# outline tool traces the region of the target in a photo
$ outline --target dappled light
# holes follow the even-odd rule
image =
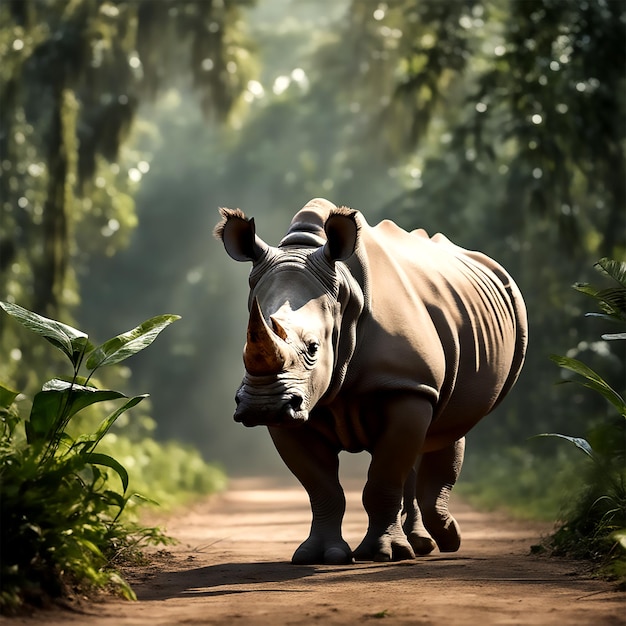
[[[110,426],[101,452],[119,459],[142,487],[150,459],[170,457],[156,471],[162,484],[145,497],[167,501],[167,491],[205,492],[224,484],[224,477],[283,475],[287,473],[264,427],[246,429],[234,422],[235,394],[244,373],[243,353],[248,319],[249,267],[229,261],[212,234],[221,207],[238,208],[255,219],[259,237],[274,247],[284,238],[293,215],[314,197],[359,210],[372,225],[389,218],[405,229],[441,233],[462,247],[486,253],[505,267],[519,286],[527,306],[530,338],[525,367],[513,392],[470,433],[460,490],[485,506],[505,505],[519,514],[556,517],[586,477],[576,450],[563,450],[559,441],[534,435],[557,432],[612,451],[623,430],[612,431],[616,406],[584,385],[556,385],[573,378],[548,358],[554,354],[585,363],[621,399],[626,379],[624,341],[605,338],[622,332],[624,319],[595,309],[571,284],[592,282],[598,290],[617,289],[623,275],[594,270],[596,261],[626,260],[626,7],[616,0],[478,0],[474,1],[252,0],[166,0],[68,1],[5,0],[0,3],[0,300],[73,327],[88,328],[95,345],[164,311],[182,317],[159,341],[121,367],[101,372],[97,384],[129,394],[150,393],[150,401]],[[25,417],[44,380],[73,376],[56,351],[0,312],[0,386],[21,391],[11,400]],[[93,407],[67,431],[73,438],[96,429],[105,414]],[[362,474],[370,456],[342,454],[342,466]],[[276,498],[276,493],[240,491],[234,498]]]

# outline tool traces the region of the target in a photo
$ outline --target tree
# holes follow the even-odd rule
[[[519,222],[537,219],[556,231],[571,253],[575,250],[596,255],[613,254],[626,248],[626,191],[624,143],[626,139],[626,4],[612,1],[582,2],[575,0],[514,0],[451,2],[396,0],[374,6],[354,0],[345,34],[349,37],[356,55],[343,80],[370,101],[388,129],[381,138],[394,152],[422,150],[432,126],[444,119],[448,150],[464,156],[468,167],[478,175],[500,167],[505,173],[505,202]],[[415,190],[401,198],[407,206],[423,192]]]
[[[580,153],[568,123],[594,128],[597,102],[571,82],[584,67],[591,77],[596,66],[606,62],[598,33],[589,26],[604,9],[589,4],[587,17],[578,25],[574,4],[499,2],[332,2],[311,4],[287,1],[262,3],[254,14],[254,34],[263,68],[254,92],[247,93],[252,108],[239,132],[221,136],[219,144],[190,120],[184,95],[170,122],[158,122],[168,150],[158,153],[159,175],[148,179],[137,202],[147,222],[158,206],[162,220],[185,235],[184,252],[154,222],[136,238],[135,245],[97,273],[102,279],[138,270],[137,262],[153,249],[160,249],[170,262],[143,268],[135,284],[153,285],[154,298],[175,297],[188,324],[188,353],[178,355],[176,372],[155,362],[139,364],[137,375],[175,381],[187,391],[188,404],[175,423],[169,419],[176,407],[165,408],[158,418],[163,431],[203,431],[206,453],[236,468],[236,450],[248,436],[227,426],[232,408],[232,385],[240,376],[245,300],[245,272],[237,274],[206,237],[216,218],[217,205],[238,206],[256,217],[261,234],[276,244],[293,212],[311,197],[322,195],[362,210],[370,222],[388,216],[409,229],[421,226],[430,232],[443,231],[462,246],[481,249],[505,264],[523,289],[531,316],[531,341],[527,365],[512,397],[472,435],[477,444],[516,445],[542,429],[578,429],[591,416],[600,417],[604,407],[575,393],[564,399],[553,385],[556,377],[546,355],[565,352],[588,336],[578,303],[568,301],[568,284],[586,275],[603,248],[623,246],[609,227],[609,211],[598,208],[597,201],[612,208],[610,163],[599,142],[593,155]],[[574,42],[594,38],[565,64],[559,47],[557,81],[543,86],[540,71],[555,59],[532,53],[538,47],[543,51],[564,32]],[[614,94],[604,110],[617,130],[623,110],[619,55],[615,68],[607,72],[603,92]],[[608,37],[616,42],[624,25],[601,18]],[[184,191],[184,214],[167,209],[180,195]],[[545,4],[552,17],[544,22],[532,14]],[[529,103],[551,112],[538,121]],[[618,379],[624,368],[617,363],[611,366],[611,376]],[[559,103],[577,114],[567,117]],[[255,450],[245,447],[248,464]],[[528,43],[516,40],[522,30]]]
[[[252,2],[248,0],[201,1],[149,0],[126,1],[66,0],[8,0],[0,5],[0,129],[2,224],[0,239],[0,294],[48,316],[67,316],[79,299],[76,282],[76,268],[98,254],[112,254],[125,243],[136,222],[132,194],[148,163],[122,150],[141,101],[153,97],[166,85],[189,76],[205,115],[224,119],[236,105],[251,72],[251,60],[241,22],[241,9]],[[3,347],[8,354],[15,345],[5,337]]]
[[[394,218],[409,229],[422,226],[429,230],[442,230],[463,246],[479,248],[503,262],[523,289],[530,315],[531,339],[527,365],[514,395],[517,405],[506,404],[495,419],[480,426],[475,436],[516,442],[544,427],[574,428],[602,413],[603,407],[573,394],[565,401],[559,399],[548,377],[546,355],[584,343],[586,321],[580,321],[580,308],[573,302],[564,306],[568,284],[589,273],[589,267],[603,254],[621,258],[626,251],[626,204],[624,147],[626,136],[626,6],[619,2],[582,3],[566,0],[499,0],[495,2],[394,1],[372,5],[354,0],[340,30],[341,35],[319,57],[323,67],[338,76],[338,83],[370,120],[356,145],[385,153],[415,176],[382,206],[379,215]],[[613,355],[612,375],[617,381],[625,370],[619,356]]]
[[[118,214],[129,210],[127,198],[118,198],[110,183],[129,189],[128,175],[114,166],[124,140],[128,138],[140,99],[154,95],[176,68],[186,65],[200,96],[204,111],[224,118],[233,107],[246,82],[250,64],[238,21],[240,7],[250,3],[243,1],[217,2],[96,2],[92,0],[35,2],[27,0],[10,0],[2,5],[2,119],[1,149],[3,161],[2,181],[3,217],[2,292],[29,300],[35,309],[52,314],[68,299],[62,293],[67,288],[76,224],[85,218],[116,231],[114,219],[121,225],[133,220],[117,220]],[[33,271],[29,281],[22,274],[18,290],[15,285],[14,263],[25,257]],[[91,201],[98,188],[105,188],[108,196],[98,210]]]

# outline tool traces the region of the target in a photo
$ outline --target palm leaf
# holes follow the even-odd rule
[[[593,370],[579,360],[568,357],[555,355],[551,355],[550,359],[561,367],[572,371],[582,377],[582,380],[574,380],[572,381],[594,390],[600,394],[618,409],[620,415],[626,417],[626,403],[619,393],[614,390],[606,381]]]
[[[594,265],[621,285],[626,290],[626,262],[618,261],[604,257]]]
[[[583,438],[569,436],[557,433],[543,433],[531,437],[531,439],[535,438],[546,437],[550,437],[563,439],[568,441],[574,445],[583,452],[591,458],[595,459],[594,451],[588,441]]]

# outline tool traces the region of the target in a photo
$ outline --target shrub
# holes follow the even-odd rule
[[[621,395],[599,374],[583,362],[570,356],[552,356],[558,365],[574,375],[564,382],[575,382],[598,393],[609,402],[612,412],[600,422],[592,424],[585,438],[557,433],[544,433],[539,437],[556,437],[567,441],[585,454],[589,460],[584,483],[576,499],[551,539],[551,545],[556,552],[597,561],[605,574],[619,579],[621,585],[626,585],[626,464],[625,451],[626,431],[626,403]],[[588,284],[575,284],[574,288],[594,299],[603,311],[587,315],[626,324],[626,263],[602,258],[595,266],[618,284],[606,289],[598,289]],[[626,331],[601,335],[604,341],[626,341]]]
[[[136,555],[143,544],[169,542],[159,529],[142,526],[126,513],[128,503],[137,496],[129,487],[129,476],[125,467],[111,452],[118,447],[105,443],[114,437],[110,431],[118,418],[145,399],[146,395],[128,397],[118,391],[96,388],[93,375],[99,368],[116,364],[150,345],[162,330],[179,317],[171,315],[158,316],[94,348],[86,334],[72,327],[41,316],[9,302],[0,302],[0,307],[22,325],[43,337],[62,352],[72,364],[72,377],[47,381],[34,397],[28,419],[23,419],[17,408],[21,395],[4,385],[0,385],[0,573],[1,577],[0,610],[10,612],[25,603],[43,603],[50,598],[66,595],[74,588],[113,586],[127,598],[134,599],[134,593],[113,566],[123,556]],[[208,489],[224,477],[217,469],[207,475],[206,467],[196,453],[189,455],[196,463],[194,488]],[[93,423],[93,419],[81,419],[95,404],[117,402],[113,412],[103,416],[94,428],[76,432],[75,424]],[[150,440],[154,458],[162,451],[157,443]],[[173,447],[178,450],[175,443],[164,451],[169,458]],[[86,378],[80,375],[81,368],[88,370]]]

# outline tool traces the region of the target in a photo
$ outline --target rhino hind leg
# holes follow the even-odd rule
[[[434,540],[441,552],[453,552],[459,550],[461,538],[459,525],[448,510],[451,491],[459,476],[463,461],[465,442],[463,438],[440,450],[427,453],[422,456],[417,474],[416,489],[416,495],[424,526],[428,533]]]
[[[403,530],[412,548],[417,556],[423,556],[431,553],[438,546],[435,542],[426,529],[424,525],[421,512],[417,502],[416,495],[417,471],[413,467],[406,481],[404,486],[403,509],[402,513],[403,519]]]

